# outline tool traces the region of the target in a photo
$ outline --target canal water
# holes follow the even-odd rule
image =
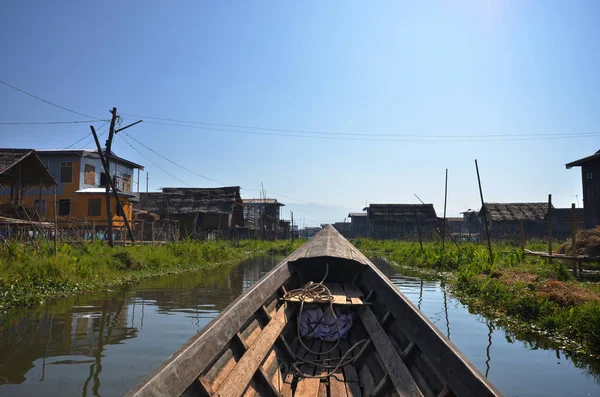
[[[232,268],[160,277],[99,294],[66,299],[28,310],[12,311],[0,318],[0,396],[120,396],[138,383],[193,335],[199,331],[234,299],[272,268],[281,257],[262,257],[248,260]],[[506,396],[600,396],[599,376],[593,369],[599,363],[575,361],[559,350],[547,349],[526,335],[515,336],[495,326],[481,316],[470,314],[467,308],[446,292],[440,281],[402,274],[383,263],[377,263],[394,284],[410,298]]]

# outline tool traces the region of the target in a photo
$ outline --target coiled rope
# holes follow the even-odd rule
[[[321,281],[316,283],[312,281],[307,282],[303,287],[291,290],[284,294],[284,299],[289,300],[295,298],[300,300],[300,308],[297,318],[297,338],[302,346],[310,353],[317,355],[322,355],[327,354],[337,349],[340,343],[341,333],[337,315],[333,307],[333,302],[334,298],[331,292],[324,282],[328,275],[329,271],[329,265],[326,261],[326,269],[324,277]],[[310,336],[317,326],[321,324],[323,319],[329,311],[331,312],[337,328],[337,337],[335,345],[327,351],[319,352],[311,350],[305,343],[302,338],[300,331],[300,321],[304,308],[304,304],[307,299],[311,299],[311,303],[317,303],[328,304],[328,308],[311,328],[307,332],[306,336]],[[353,363],[358,359],[363,350],[362,348],[357,355],[348,360],[347,357],[352,351],[366,343],[368,339],[364,339],[357,342],[341,357],[318,360],[313,361],[299,357],[294,353],[295,362],[292,363],[292,368],[298,376],[306,378],[317,378],[321,379],[330,377],[340,368]],[[298,367],[304,364],[311,365],[318,369],[330,371],[322,375],[317,375],[307,374]],[[334,365],[331,363],[340,360]]]

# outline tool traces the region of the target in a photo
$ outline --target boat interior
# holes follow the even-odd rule
[[[410,396],[438,397],[465,396],[497,396],[501,395],[440,331],[359,251],[330,226],[326,226],[320,233],[289,256],[234,301],[198,334],[193,337],[127,396],[136,397],[174,395],[210,397],[263,396],[305,397]]]
[[[328,396],[333,397],[344,396],[453,396],[454,394],[414,342],[404,333],[399,320],[386,308],[386,304],[378,299],[376,290],[359,281],[360,275],[365,269],[363,264],[338,258],[311,258],[294,263],[295,272],[245,323],[203,372],[185,395],[220,396]],[[326,340],[306,334],[303,338],[298,331],[299,312],[319,308],[324,312],[331,308],[338,314],[352,317],[352,324],[348,332],[341,338]],[[317,302],[309,297],[290,296],[289,292],[302,287],[309,281],[320,282],[326,274],[324,284],[331,294],[330,301]]]

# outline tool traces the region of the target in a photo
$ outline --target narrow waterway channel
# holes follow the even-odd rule
[[[61,300],[34,309],[11,311],[3,316],[0,325],[0,396],[44,395],[49,396],[119,396],[139,382],[194,334],[200,330],[235,298],[272,268],[281,257],[262,257],[248,260],[233,268],[169,276],[146,280],[139,284],[99,294]],[[473,315],[457,300],[447,293],[440,282],[402,274],[383,263],[378,264],[394,284],[408,296],[465,354],[507,396],[600,396],[599,376],[590,367],[580,368],[560,351],[541,348],[534,340],[522,341],[478,315]]]

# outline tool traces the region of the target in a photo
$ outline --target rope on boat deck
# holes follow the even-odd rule
[[[291,290],[284,294],[284,299],[298,298],[301,303],[297,318],[297,338],[307,352],[317,355],[327,354],[337,349],[340,343],[341,336],[341,332],[336,313],[333,307],[333,302],[334,298],[328,287],[323,284],[328,275],[329,269],[329,265],[326,261],[326,269],[324,277],[321,281],[316,283],[312,281],[307,282],[303,287]],[[300,320],[304,307],[305,299],[311,299],[313,303],[328,303],[328,308],[311,328],[306,335],[309,336],[321,322],[327,313],[331,311],[338,331],[335,345],[330,349],[324,352],[319,352],[311,350],[303,341],[300,331]],[[355,349],[359,346],[364,345],[368,339],[362,339],[354,344],[342,357],[331,358],[313,361],[299,357],[294,352],[294,357],[296,361],[292,363],[292,368],[298,376],[306,378],[316,378],[323,379],[334,375],[337,370],[347,365],[355,363],[364,350],[362,348],[357,355],[348,361],[347,356]],[[298,366],[304,364],[313,365],[315,369],[330,370],[327,374],[317,375],[307,374],[300,370]],[[336,365],[329,364],[339,359]]]

